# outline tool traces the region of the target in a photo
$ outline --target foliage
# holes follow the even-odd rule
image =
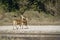
[[[33,9],[34,11],[38,11],[38,12],[42,11],[46,12],[45,4],[43,4],[47,1],[48,2],[47,0],[0,0],[0,4],[1,6],[4,5],[4,8],[7,12],[18,11],[22,14],[27,10]],[[54,1],[53,2],[54,4]]]

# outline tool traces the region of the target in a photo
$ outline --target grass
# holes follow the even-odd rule
[[[48,24],[46,25],[50,24],[55,25],[53,24],[57,25],[55,24],[60,24],[60,18],[59,20],[60,16],[52,16],[51,14],[47,14],[43,12],[40,12],[40,13],[36,11],[26,11],[23,15],[28,18],[28,25],[38,25],[43,24],[41,25]],[[12,24],[12,20],[16,18],[17,19],[21,18],[20,17],[17,13],[20,13],[18,12],[9,12],[11,13],[7,12],[9,13],[0,12],[3,13],[5,15],[3,19],[0,20],[0,25],[7,25]],[[14,17],[15,14],[17,17]]]

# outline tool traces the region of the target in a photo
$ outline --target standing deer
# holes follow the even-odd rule
[[[27,18],[22,15],[21,14],[21,19],[17,19],[13,20],[13,25],[18,29],[17,25],[18,25],[23,28],[23,25],[27,26]]]

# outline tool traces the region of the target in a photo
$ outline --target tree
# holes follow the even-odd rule
[[[0,3],[4,5],[5,6],[5,10],[7,10],[7,12],[18,11],[22,14],[27,10],[33,9],[34,11],[38,11],[38,12],[42,11],[46,13],[47,12],[48,12],[49,10],[50,14],[54,15],[55,10],[54,9],[54,5],[53,7],[52,4],[55,5],[56,1],[54,0],[0,0]],[[50,3],[51,5],[49,5]]]

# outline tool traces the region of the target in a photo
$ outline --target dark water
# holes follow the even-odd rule
[[[0,37],[0,40],[60,40],[60,37]]]

